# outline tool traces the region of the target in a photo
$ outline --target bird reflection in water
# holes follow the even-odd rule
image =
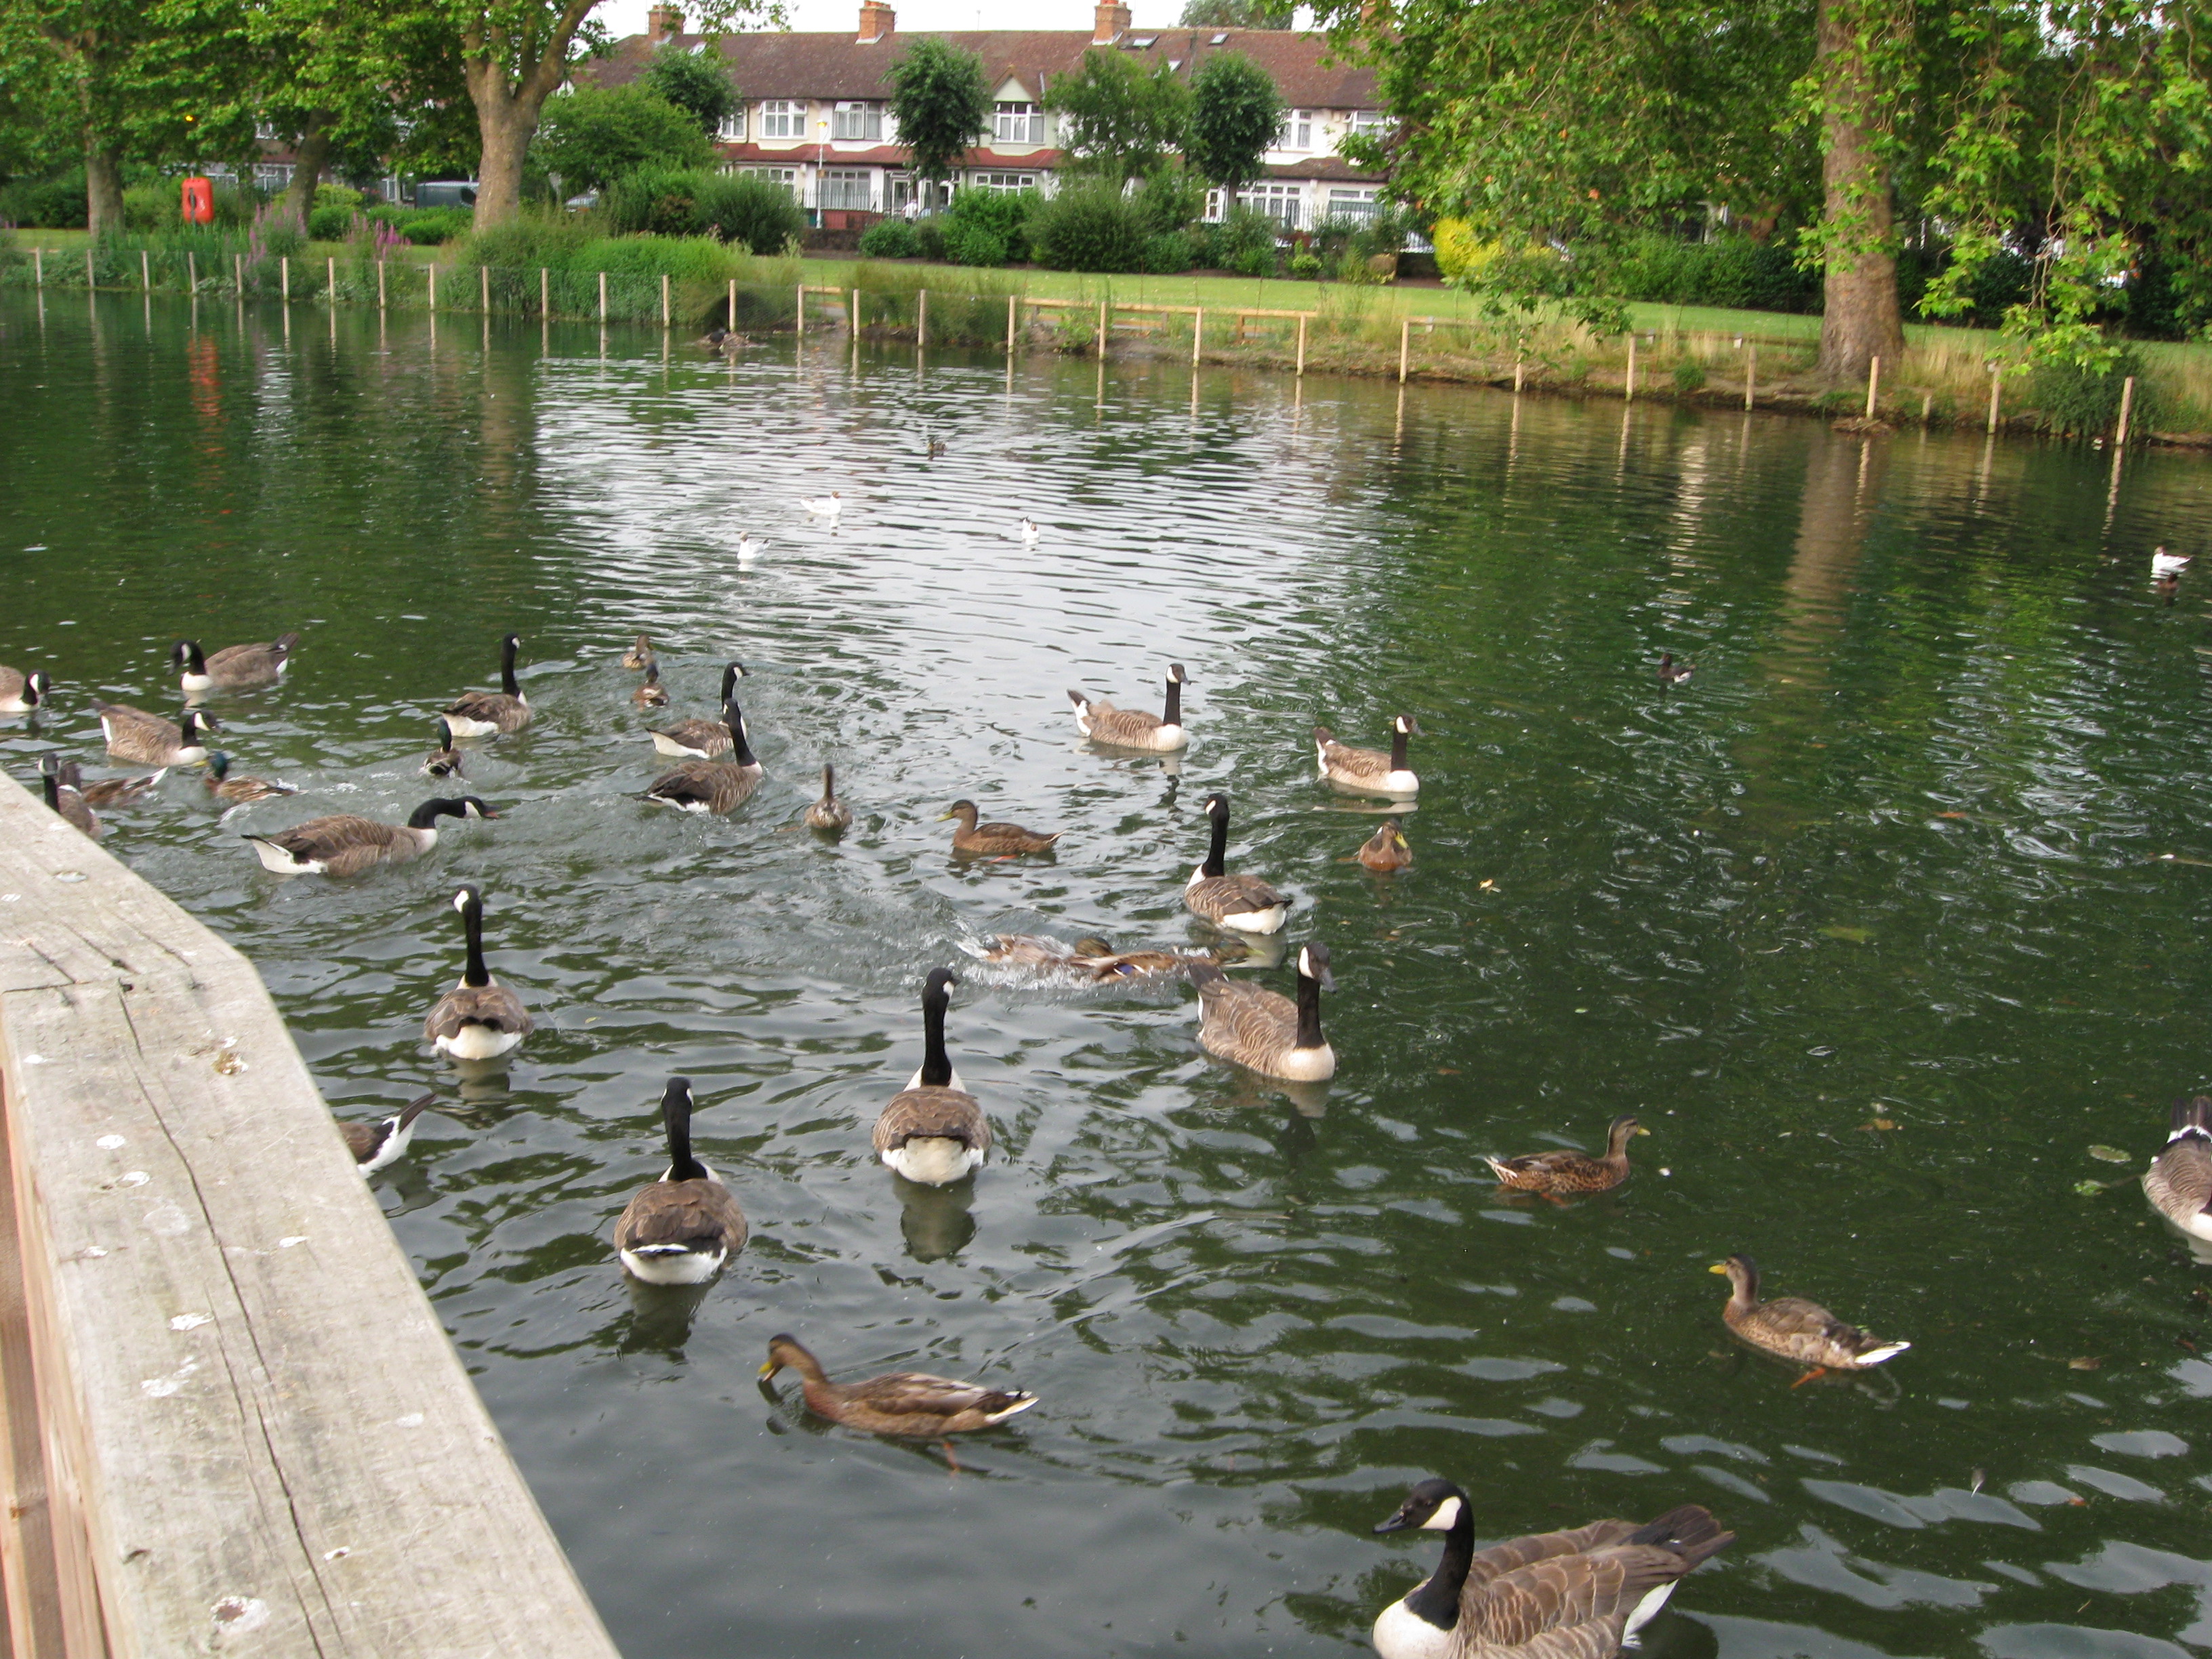
[[[696,1314],[713,1289],[713,1280],[692,1285],[653,1285],[625,1273],[622,1277],[631,1306],[631,1316],[614,1347],[621,1354],[652,1353],[675,1362],[683,1362]]]
[[[975,1182],[968,1180],[941,1188],[924,1185],[892,1173],[892,1188],[902,1206],[901,1228],[910,1256],[918,1262],[927,1263],[952,1258],[973,1239],[978,1226],[973,1210]]]

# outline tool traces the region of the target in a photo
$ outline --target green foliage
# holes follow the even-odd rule
[[[1274,219],[1252,208],[1240,205],[1231,208],[1212,230],[1211,256],[1215,267],[1254,277],[1274,275],[1279,260],[1277,243],[1279,228]]]
[[[634,170],[616,179],[605,191],[599,207],[610,228],[620,234],[680,237],[693,234],[697,225],[697,198],[702,183],[712,175],[690,168],[655,165]]]
[[[1605,292],[1628,301],[1711,306],[1791,313],[1817,312],[1821,307],[1818,277],[1801,268],[1785,247],[1729,234],[1708,242],[1692,242],[1647,234],[1607,246],[1593,248],[1581,263],[1584,279],[1600,284]]]
[[[357,210],[353,207],[319,203],[310,212],[307,218],[307,233],[312,240],[322,241],[343,240],[349,234]]]
[[[44,178],[15,179],[0,189],[0,219],[19,226],[45,228],[81,228],[86,226],[88,215],[85,171],[82,167]]]
[[[2144,374],[2140,353],[2131,348],[2118,348],[2097,368],[2056,356],[2037,362],[2030,375],[2029,396],[2046,430],[2061,434],[2090,435],[2109,433],[2115,427],[2125,379]],[[2131,425],[2148,430],[2155,422],[2148,386],[2139,377],[2136,399],[2130,414]]]
[[[1190,270],[1195,263],[1192,239],[1185,231],[1178,229],[1155,233],[1146,239],[1143,252],[1143,270],[1155,275],[1174,275]]]
[[[701,176],[694,185],[694,216],[691,228],[763,256],[775,254],[805,228],[805,216],[789,189],[778,182],[751,173],[715,174]]]
[[[946,226],[945,234],[945,256],[954,264],[974,266],[998,266],[1007,263],[1008,251],[1006,239],[981,222],[963,222],[955,220]]]
[[[1303,280],[1319,280],[1324,266],[1320,257],[1308,248],[1302,248],[1291,256],[1288,263],[1289,274],[1293,277]]]
[[[1677,392],[1686,395],[1702,390],[1707,383],[1707,373],[1703,366],[1693,360],[1686,359],[1673,365],[1671,378]]]
[[[137,232],[151,231],[181,223],[181,188],[174,184],[149,184],[126,188],[124,196],[125,227]]]
[[[979,57],[933,34],[915,39],[890,70],[890,106],[901,143],[911,152],[913,172],[921,178],[940,181],[950,178],[963,155],[988,132],[993,112],[992,91]]]
[[[1292,27],[1296,5],[1279,0],[1187,0],[1179,21],[1185,27],[1220,29],[1231,28],[1279,30]]]
[[[859,252],[866,258],[904,259],[916,258],[920,252],[919,239],[915,226],[902,218],[894,216],[881,220],[864,232],[859,241]]]
[[[1155,233],[1184,230],[1198,220],[1204,210],[1206,191],[1202,179],[1176,166],[1159,166],[1151,169],[1137,189],[1134,198]]]
[[[1097,46],[1085,50],[1079,70],[1053,81],[1046,94],[1046,106],[1059,116],[1061,148],[1077,159],[1081,169],[1118,184],[1141,176],[1158,166],[1183,143],[1191,93],[1163,58],[1146,70],[1130,54]]]
[[[1148,239],[1153,234],[1141,208],[1114,182],[1100,181],[1070,184],[1040,204],[1030,223],[1030,239],[1036,262],[1051,268],[1092,272],[1133,272],[1143,268]]]
[[[564,191],[606,190],[617,179],[643,170],[688,170],[705,168],[714,160],[713,146],[690,112],[640,86],[605,88],[586,86],[549,102],[532,153],[551,173],[560,175]]]
[[[945,231],[945,253],[957,263],[975,264],[1025,262],[1030,258],[1030,225],[1042,198],[1036,191],[1005,191],[971,187],[962,191],[954,199]],[[994,237],[1005,250],[999,258],[964,258],[956,248],[956,232],[969,227]]]
[[[640,80],[644,88],[669,104],[689,113],[702,134],[711,137],[739,104],[739,97],[721,57],[711,43],[697,54],[671,41],[653,54]]]
[[[917,222],[914,227],[917,257],[926,261],[940,262],[945,258],[945,228],[944,222],[932,216]]]
[[[1183,149],[1190,166],[1203,178],[1231,192],[1262,177],[1265,153],[1282,129],[1288,112],[1282,95],[1266,70],[1249,58],[1231,51],[1211,54],[1192,78]]]
[[[386,204],[370,210],[368,218],[389,224],[414,246],[435,246],[453,240],[470,234],[473,217],[468,210],[460,208],[410,209]]]

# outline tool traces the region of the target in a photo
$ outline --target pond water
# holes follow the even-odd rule
[[[1807,422],[1118,363],[767,346],[727,367],[639,333],[281,312],[14,294],[0,305],[0,661],[54,676],[53,712],[0,726],[11,775],[47,745],[100,760],[94,696],[173,708],[168,646],[304,635],[283,689],[216,702],[237,768],[306,791],[217,820],[192,777],[112,817],[109,848],[253,957],[338,1114],[368,1118],[431,1086],[441,1103],[378,1194],[531,1482],[625,1652],[945,1656],[1344,1654],[1434,1559],[1433,1540],[1371,1536],[1414,1478],[1442,1472],[1469,1486],[1485,1536],[1706,1502],[1741,1535],[1646,1636],[1659,1659],[1990,1654],[1993,1659],[2149,1659],[2212,1647],[2212,1315],[2205,1278],[2132,1187],[2175,1095],[2207,1085],[2209,570],[2165,604],[2147,578],[2152,542],[2203,551],[2203,463],[2146,453],[2112,490],[2101,453],[1906,432],[1866,442]],[[1005,929],[1148,943],[1200,938],[1179,903],[1213,788],[1235,799],[1232,859],[1297,895],[1289,938],[1331,945],[1335,1082],[1297,1100],[1199,1051],[1188,991],[1073,994],[1015,984],[963,952]],[[467,762],[501,821],[451,830],[433,859],[345,884],[267,876],[236,836],[334,810],[405,815],[439,705],[495,678],[511,629],[536,720]],[[752,1243],[695,1311],[626,1290],[607,1242],[615,1213],[663,1164],[654,1109],[670,1073],[696,1079],[700,1144],[753,1220]],[[754,1380],[770,1334],[792,1329],[839,1375],[910,1366],[1034,1389],[1042,1403],[959,1455],[825,1427]],[[1000,1139],[972,1188],[903,1192],[869,1154],[868,1124],[920,1060],[919,986],[938,963],[958,967],[951,1045]],[[682,713],[707,714],[729,657],[769,782],[728,820],[681,818],[631,799],[659,770],[617,657],[647,629]],[[1770,1283],[1915,1346],[1873,1378],[1808,1385],[1729,1340],[1713,1261],[1754,1254]],[[492,964],[539,1022],[504,1079],[462,1079],[420,1047],[421,1016],[459,971],[455,882],[486,890]],[[1310,725],[1379,745],[1400,710],[1419,720],[1412,871],[1382,879],[1347,860],[1376,818],[1312,778]],[[1480,1154],[1593,1143],[1626,1110],[1652,1129],[1626,1188],[1567,1207],[1500,1200]],[[1179,769],[1082,746],[1063,688],[1154,708],[1166,663],[1188,665],[1193,748]],[[955,864],[939,815],[953,798],[1065,836],[1054,860]],[[827,757],[860,823],[834,848],[793,829]],[[1662,697],[1652,666],[1669,648],[1698,673]],[[846,504],[834,529],[794,505],[834,488]]]

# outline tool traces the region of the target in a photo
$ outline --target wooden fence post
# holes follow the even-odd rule
[[[1757,356],[1757,344],[1753,342],[1748,349],[1744,400],[1744,408],[1747,412],[1754,407]]]
[[[861,320],[860,292],[856,287],[850,293],[848,313],[848,327],[854,340],[856,354],[860,334]]]
[[[289,256],[280,256],[280,290],[282,303],[289,304]]]
[[[34,264],[34,286],[43,289],[43,270],[42,248],[33,247]]]
[[[1108,302],[1103,300],[1099,302],[1097,319],[1097,355],[1102,363],[1106,356],[1109,329],[1109,312]]]
[[[1296,376],[1302,378],[1304,371],[1306,353],[1307,332],[1307,318],[1302,315],[1297,321]]]
[[[480,306],[483,312],[488,315],[490,309],[489,283],[489,265],[480,264]]]
[[[196,295],[198,284],[197,278],[196,251],[187,250],[188,272],[188,289]],[[42,273],[40,284],[42,287]]]
[[[1194,307],[1194,337],[1192,362],[1194,368],[1199,367],[1201,360],[1203,319],[1203,307]]]
[[[335,307],[336,298],[335,260],[334,256],[326,257],[326,295]]]
[[[2124,448],[2128,441],[2130,417],[2136,385],[2136,377],[2129,376],[2124,380],[2114,438],[2115,449]]]
[[[1991,434],[1996,430],[1999,418],[2001,393],[2001,367],[1993,362],[1990,366],[1991,389],[1988,408],[1986,430]]]
[[[150,294],[150,266],[149,252],[142,247],[141,253],[142,274],[142,290]]]
[[[1007,308],[1006,355],[1010,362],[1016,351],[1017,312],[1018,302],[1018,295],[1009,295]]]
[[[794,334],[803,339],[804,324],[804,305],[805,286],[802,283],[796,287],[796,312]]]
[[[429,310],[434,313],[437,307],[436,274],[437,266],[434,264],[425,265],[428,287],[428,303]]]
[[[1403,385],[1407,379],[1410,338],[1411,317],[1401,317],[1401,332],[1397,377],[1400,384]]]
[[[917,342],[918,349],[927,346],[927,295],[926,289],[918,289]]]
[[[607,319],[607,302],[606,274],[603,270],[597,273],[598,278],[598,313],[599,323],[603,328]]]
[[[387,291],[386,287],[386,260],[380,256],[377,261],[378,275],[378,302],[380,312],[386,307]]]
[[[734,278],[730,278],[728,282],[724,325],[726,331],[734,332],[736,305],[736,283]]]
[[[1875,418],[1877,410],[1881,361],[1878,355],[1870,358],[1865,416],[1869,422]]]
[[[669,274],[664,271],[661,276],[661,304],[662,323],[665,331],[671,326],[672,317]]]
[[[94,245],[88,241],[87,246],[85,259],[88,289],[93,289],[95,285],[94,255]]]
[[[1632,330],[1628,335],[1624,401],[1632,401],[1636,383],[1637,337]]]
[[[548,268],[540,267],[540,305],[541,319],[550,317],[550,275]]]
[[[1514,391],[1516,396],[1523,391],[1525,374],[1525,351],[1517,349],[1514,368]]]

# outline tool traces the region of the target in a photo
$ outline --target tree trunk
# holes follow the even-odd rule
[[[88,132],[86,142],[87,189],[89,232],[94,240],[123,234],[125,229],[121,161],[117,151]]]
[[[544,94],[534,95],[527,84],[519,92],[510,87],[500,64],[474,59],[466,65],[469,88],[478,115],[481,147],[473,227],[478,232],[515,218],[520,212],[520,187],[525,155],[538,127]]]
[[[297,148],[295,171],[283,198],[282,211],[285,216],[295,219],[304,229],[332,148],[326,117],[319,112],[311,114]]]
[[[1823,101],[1824,222],[1830,237],[1825,262],[1824,306],[1819,373],[1833,382],[1863,382],[1872,357],[1898,363],[1905,349],[1891,237],[1893,213],[1892,171],[1880,152],[1881,118],[1877,90],[1860,38],[1862,29],[1879,27],[1881,6],[1863,0],[1820,0],[1817,25],[1817,53]]]

